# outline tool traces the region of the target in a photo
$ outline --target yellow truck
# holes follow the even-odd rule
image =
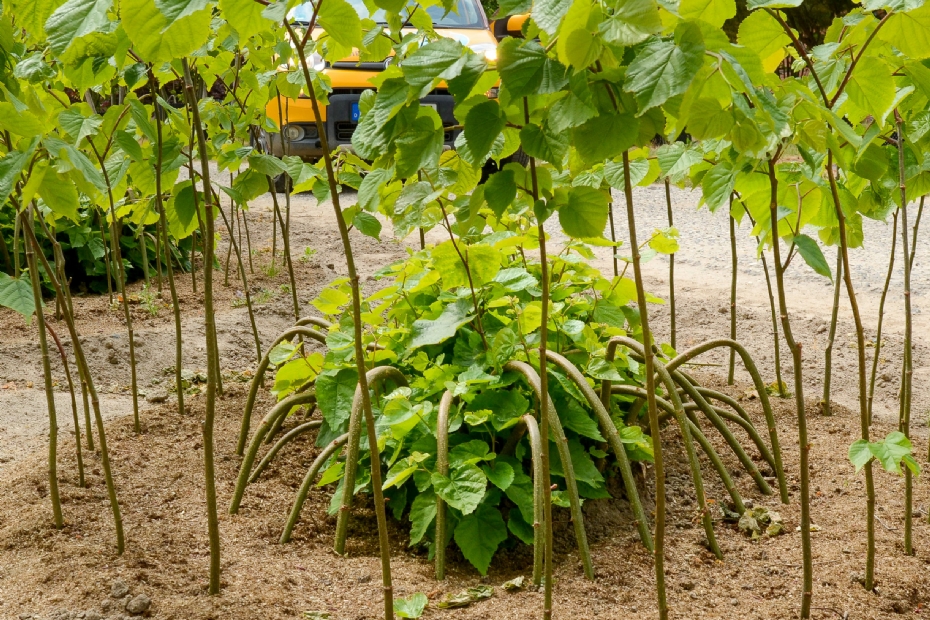
[[[312,59],[314,70],[324,72],[331,80],[332,92],[329,96],[329,105],[320,110],[330,149],[349,144],[359,121],[359,98],[365,90],[375,88],[369,80],[387,67],[391,61],[390,57],[378,62],[361,62],[356,55],[331,64],[315,54]],[[456,40],[492,61],[496,60],[497,41],[508,34],[518,34],[526,17],[521,16],[490,23],[479,0],[457,0],[455,9],[447,13],[442,6],[433,6],[426,9],[438,34]],[[281,128],[280,133],[263,133],[260,137],[262,149],[276,156],[293,155],[308,160],[314,160],[322,156],[322,148],[310,99],[303,95],[296,99],[283,100],[280,105],[274,98],[267,107],[267,114]],[[435,108],[446,127],[458,124],[453,114],[454,100],[448,91],[438,88],[422,99],[421,104]],[[385,19],[382,10],[370,14],[363,0],[349,0],[360,16],[382,23]],[[292,16],[295,22],[309,23],[313,7],[308,3],[297,8]],[[458,131],[447,131],[445,137],[446,146],[452,147]]]

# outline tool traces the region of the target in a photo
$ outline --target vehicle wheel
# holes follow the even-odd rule
[[[522,146],[507,160],[513,162],[518,163],[524,166],[528,166],[530,161],[529,157],[522,148]]]
[[[285,172],[275,177],[274,182],[274,186],[276,193],[280,194],[284,194],[289,192],[291,187],[291,182],[290,178]]]

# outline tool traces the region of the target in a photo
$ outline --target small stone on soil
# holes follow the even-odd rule
[[[129,587],[124,581],[116,580],[111,586],[111,597],[117,599],[121,599],[129,594]]]
[[[147,402],[154,404],[163,403],[167,401],[168,397],[168,393],[165,391],[154,391],[146,397]]]
[[[128,602],[125,609],[131,614],[138,615],[147,611],[151,604],[151,599],[144,594],[139,594]]]

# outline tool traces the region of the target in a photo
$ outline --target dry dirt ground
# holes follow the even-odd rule
[[[238,374],[254,366],[254,346],[239,283],[225,288],[218,274],[217,322],[227,390],[218,409],[216,441],[223,558],[223,595],[206,595],[208,555],[202,488],[201,397],[189,398],[189,412],[179,416],[173,399],[154,405],[141,398],[144,433],[132,433],[127,341],[121,310],[109,308],[106,296],[77,298],[74,309],[101,395],[127,539],[126,554],[118,557],[98,455],[85,454],[89,487],[78,488],[70,405],[59,361],[54,366],[60,431],[59,469],[66,528],[53,530],[48,499],[45,442],[48,426],[35,328],[4,312],[0,356],[0,618],[122,617],[110,588],[118,580],[153,599],[148,615],[159,618],[299,618],[308,610],[347,620],[378,617],[382,593],[373,514],[365,505],[352,521],[348,558],[338,558],[330,552],[334,522],[325,512],[331,490],[316,491],[306,505],[292,545],[276,544],[297,485],[315,452],[311,437],[296,441],[247,493],[239,516],[225,515],[236,475],[235,438],[247,387]],[[805,371],[812,465],[815,618],[920,618],[930,603],[930,493],[924,480],[915,481],[915,557],[903,554],[903,479],[877,471],[877,591],[868,594],[856,581],[865,564],[864,481],[846,461],[846,449],[858,436],[854,338],[845,299],[835,353],[835,416],[819,415],[825,324],[833,298],[829,283],[793,264],[789,294],[797,338],[805,343]],[[754,543],[721,520],[716,525],[725,560],[719,563],[704,549],[684,453],[673,428],[666,428],[670,514],[666,570],[673,618],[776,619],[797,617],[801,578],[797,494],[798,453],[793,400],[774,400],[792,497],[790,506],[760,495],[721,442],[714,440],[745,497],[782,513],[786,534]],[[555,616],[562,618],[655,618],[652,559],[638,542],[627,502],[615,488],[615,500],[587,503],[586,520],[598,580],[584,580],[565,511],[557,511]],[[726,219],[696,211],[696,194],[673,193],[683,245],[677,263],[679,348],[728,333],[729,253]],[[483,583],[495,586],[494,596],[463,610],[426,609],[425,618],[526,618],[538,615],[543,595],[529,590],[506,594],[499,584],[531,571],[532,553],[525,545],[500,550],[484,580],[453,550],[448,580],[438,583],[426,558],[407,550],[405,525],[391,521],[395,596],[424,592],[435,602],[444,594]],[[298,258],[308,246],[317,252],[306,261],[295,260],[301,314],[314,312],[307,304],[326,282],[344,273],[344,262],[330,209],[302,196],[295,198],[290,252]],[[271,223],[267,197],[250,212],[255,272],[249,283],[254,295],[265,291],[255,316],[265,346],[294,319],[286,272],[269,275]],[[739,334],[769,380],[774,380],[768,300],[751,241],[740,241]],[[173,378],[165,373],[174,363],[174,328],[170,311],[163,305],[155,317],[139,304],[134,307],[140,391],[159,401]],[[895,430],[896,388],[903,330],[898,274],[886,317],[887,340],[883,351],[873,437]],[[869,337],[873,339],[878,296],[890,227],[869,223],[867,247],[852,253]],[[928,292],[928,270],[918,257],[915,267],[915,451],[926,461],[926,320],[919,312]],[[186,370],[204,368],[201,304],[187,275],[181,279]],[[356,255],[368,288],[374,271],[405,253],[401,242],[354,237]],[[737,373],[737,386],[723,387],[724,368],[711,366],[698,369],[701,380],[739,397],[761,428],[761,410],[749,394],[748,375]],[[657,186],[636,192],[642,233],[664,224],[664,192]],[[648,288],[665,296],[668,262],[658,259],[647,265]],[[664,339],[668,332],[668,309],[655,305],[653,325]],[[721,502],[727,497],[720,481],[707,472],[708,496]],[[70,352],[64,324],[49,319]],[[610,260],[602,252],[597,265],[610,271]],[[792,383],[785,352],[784,379]],[[627,235],[618,216],[617,237]]]

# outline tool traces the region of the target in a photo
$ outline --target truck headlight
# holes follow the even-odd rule
[[[483,56],[489,62],[493,63],[497,61],[497,47],[493,44],[483,43],[485,44],[478,44],[469,46],[471,50],[478,54]]]

